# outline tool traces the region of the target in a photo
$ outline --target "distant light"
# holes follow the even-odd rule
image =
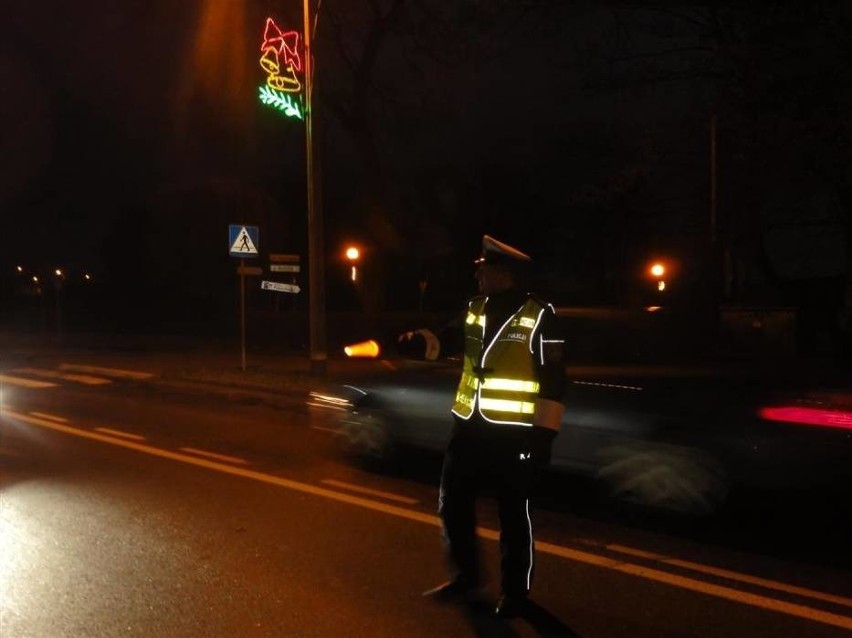
[[[56,276],[61,277],[63,276],[63,271],[60,269],[58,268],[54,271]]]
[[[91,281],[92,278],[90,274],[88,273],[84,273],[83,278],[87,281]]]
[[[22,273],[24,269],[23,270],[23,266],[18,265],[16,268],[16,270],[18,273]]]
[[[357,358],[377,358],[380,352],[380,346],[376,341],[372,340],[371,340],[349,345],[344,347],[344,352],[348,357]]]
[[[666,284],[664,280],[660,280],[657,285],[658,291],[664,291],[666,287]]]
[[[665,267],[660,263],[654,263],[650,268],[650,273],[655,277],[662,277],[665,273]]]
[[[357,280],[357,268],[356,266],[352,266],[350,275],[351,281],[356,282]]]
[[[760,409],[759,416],[765,420],[786,422],[804,425],[810,425],[843,429],[852,430],[852,412],[795,406],[782,406],[778,407],[765,407]]]
[[[360,256],[360,252],[358,248],[354,246],[351,246],[346,249],[345,254],[346,258],[352,261],[358,260]]]
[[[662,309],[662,306],[649,306],[644,309],[648,312],[656,312]]]
[[[38,283],[39,281],[38,277],[34,275],[32,278],[32,280],[34,283]]]

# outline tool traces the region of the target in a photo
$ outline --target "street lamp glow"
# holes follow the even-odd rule
[[[354,246],[351,246],[346,248],[345,254],[346,258],[350,260],[350,261],[354,261],[358,260],[360,256],[360,252],[358,248]]]
[[[650,272],[653,276],[658,278],[663,276],[665,273],[665,267],[660,263],[654,263],[650,268]]]
[[[61,277],[63,276],[63,272],[60,268],[56,268],[54,272],[57,277]]]
[[[22,273],[24,269],[23,270],[23,266],[19,265],[17,267],[16,265],[16,270],[18,273]]]

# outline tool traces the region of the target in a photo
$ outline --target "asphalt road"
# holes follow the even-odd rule
[[[534,517],[539,551],[534,599],[540,607],[532,617],[508,622],[493,620],[486,607],[442,607],[424,600],[419,594],[444,578],[438,523],[435,515],[437,459],[423,457],[391,474],[369,473],[349,464],[323,422],[311,421],[298,398],[303,379],[291,375],[281,391],[243,388],[220,378],[208,384],[176,375],[173,362],[157,364],[157,357],[61,355],[0,360],[3,395],[0,442],[0,635],[55,638],[89,636],[602,636],[842,636],[852,632],[852,585],[843,534],[832,535],[831,508],[812,510],[812,525],[791,525],[782,508],[765,507],[758,520],[675,521],[613,508],[588,497],[581,482],[549,483]],[[489,594],[493,600],[498,559],[495,511],[486,499],[479,512],[485,562],[490,568]]]

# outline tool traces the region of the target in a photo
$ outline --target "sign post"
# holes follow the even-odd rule
[[[259,256],[258,248],[259,242],[259,228],[255,226],[249,226],[232,223],[229,227],[229,254],[240,258],[240,264],[237,270],[240,282],[240,322],[241,344],[241,370],[246,371],[246,345],[245,278],[246,274],[262,274],[262,269],[256,268],[249,268],[245,266],[245,257],[254,258]]]

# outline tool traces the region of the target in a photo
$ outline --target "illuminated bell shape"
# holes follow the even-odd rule
[[[280,75],[270,75],[267,80],[267,84],[271,88],[282,92],[291,93],[297,92],[301,90],[301,85],[293,72],[292,77],[288,77]],[[288,67],[288,70],[292,71],[292,67]]]
[[[277,75],[280,70],[280,65],[278,59],[278,55],[275,49],[271,47],[267,47],[264,51],[263,55],[260,59],[260,65],[269,75]]]

